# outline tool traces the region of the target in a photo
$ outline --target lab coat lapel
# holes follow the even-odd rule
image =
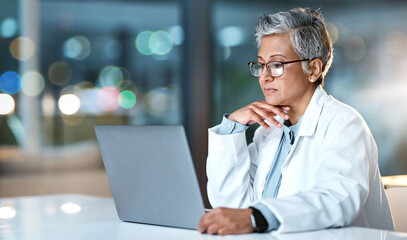
[[[292,158],[292,156],[295,151],[297,146],[300,141],[300,139],[306,136],[312,136],[315,132],[324,103],[327,97],[326,93],[321,86],[318,86],[315,91],[303,116],[303,119],[299,131],[292,147],[288,155],[281,168],[282,173],[288,166]]]

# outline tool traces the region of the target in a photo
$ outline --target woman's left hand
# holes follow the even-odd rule
[[[198,231],[202,233],[215,234],[223,235],[236,234],[248,233],[255,232],[251,220],[252,209],[236,209],[219,207],[207,213],[201,218],[200,223],[198,227]]]

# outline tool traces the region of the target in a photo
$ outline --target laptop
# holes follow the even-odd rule
[[[197,229],[200,219],[205,212],[202,198],[183,126],[95,126],[96,135],[118,215],[122,221],[192,229]]]

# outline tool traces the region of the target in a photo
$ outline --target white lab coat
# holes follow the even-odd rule
[[[272,130],[266,130],[260,126],[256,131],[252,143],[247,146],[244,132],[227,135],[218,135],[219,125],[209,129],[209,151],[207,160],[208,190],[208,197],[213,207],[220,207],[245,208],[258,202],[262,203],[270,209],[281,223],[278,232],[294,232],[345,226],[349,225],[393,230],[393,223],[389,206],[381,180],[378,164],[377,146],[367,125],[357,111],[326,94],[322,87],[317,87],[311,100],[304,114],[299,131],[291,150],[281,168],[282,176],[281,184],[277,198],[271,199],[261,199],[267,175],[277,150],[283,131],[270,124]],[[282,118],[276,118],[281,122]]]

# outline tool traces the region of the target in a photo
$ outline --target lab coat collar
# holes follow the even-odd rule
[[[323,90],[322,86],[318,86],[315,90],[313,95],[303,116],[303,118],[299,131],[298,136],[310,136],[314,134],[320,115],[325,101],[328,96],[324,89]]]

